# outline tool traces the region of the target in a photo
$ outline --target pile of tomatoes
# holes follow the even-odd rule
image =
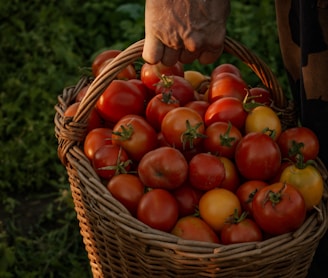
[[[144,63],[138,73],[132,64],[122,70],[101,95],[91,114],[83,147],[85,154],[111,194],[126,207],[129,212],[139,220],[153,228],[176,235],[185,239],[226,244],[255,241],[293,231],[300,227],[308,215],[321,200],[324,188],[323,178],[312,161],[318,156],[319,144],[316,135],[307,127],[295,127],[282,130],[281,121],[272,106],[272,96],[265,87],[249,88],[237,67],[231,64],[221,64],[212,71],[211,76],[206,76],[197,71],[185,71],[180,62],[170,67],[160,64],[152,65]],[[119,51],[108,50],[96,57],[92,66],[94,76],[98,76],[102,69]],[[75,101],[66,111],[65,116],[73,116],[89,86],[85,86],[78,94]]]

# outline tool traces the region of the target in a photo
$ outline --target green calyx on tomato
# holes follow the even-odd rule
[[[172,97],[172,92],[168,91],[169,92],[162,92],[161,95],[162,95],[161,100],[163,103],[170,104],[179,103],[179,101]]]
[[[190,124],[189,120],[186,120],[186,131],[181,134],[181,140],[183,148],[183,150],[185,150],[187,145],[192,149],[194,146],[194,139],[201,138],[206,138],[206,135],[202,134],[197,131],[201,125],[203,125],[202,121],[193,126]]]
[[[232,125],[230,121],[228,121],[228,127],[226,132],[222,134],[220,134],[220,138],[221,144],[222,146],[231,147],[232,147],[232,142],[233,144],[236,140],[236,137],[231,137],[230,134],[232,127]]]
[[[274,192],[270,190],[267,193],[263,201],[263,205],[270,201],[272,205],[272,207],[275,207],[279,202],[280,204],[283,194],[283,192],[286,187],[286,183],[283,183],[281,189],[279,191],[275,192]]]
[[[245,220],[248,215],[248,212],[246,211],[243,212],[239,215],[238,209],[235,209],[233,214],[229,217],[227,218],[226,223],[233,224],[237,224]]]
[[[119,137],[121,141],[129,140],[131,137],[134,131],[133,126],[130,124],[126,124],[128,125],[120,125],[121,131],[112,131],[113,134],[118,136]]]
[[[101,167],[97,168],[97,170],[106,170],[115,171],[115,173],[114,175],[122,174],[126,174],[128,173],[126,169],[128,168],[128,167],[132,162],[131,160],[121,161],[120,159],[122,151],[122,148],[120,148],[119,151],[117,158],[117,162],[116,165],[113,165]]]

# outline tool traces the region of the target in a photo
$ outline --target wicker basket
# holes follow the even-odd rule
[[[261,242],[229,245],[224,245],[183,240],[173,235],[155,230],[145,225],[130,215],[126,209],[115,199],[111,195],[101,182],[81,149],[86,132],[86,123],[92,108],[103,91],[114,78],[120,70],[141,57],[144,41],[139,41],[125,50],[107,66],[102,74],[93,81],[88,78],[82,78],[76,86],[65,88],[56,105],[55,130],[58,141],[58,154],[62,162],[66,167],[82,236],[88,255],[92,271],[94,277],[262,277],[306,277],[309,268],[314,254],[320,239],[324,234],[327,228],[327,184],[325,184],[325,194],[323,200],[315,211],[308,217],[306,221],[296,232],[274,237]],[[261,80],[272,92],[276,107],[280,112],[283,122],[286,126],[295,125],[295,113],[291,103],[287,102],[281,89],[270,69],[257,57],[245,47],[232,39],[226,37],[225,44],[225,51],[243,61]],[[77,93],[86,83],[91,83],[87,95],[82,102],[76,116],[72,119],[64,116],[64,112],[74,99]],[[319,167],[325,180],[327,180],[327,171],[318,159]]]

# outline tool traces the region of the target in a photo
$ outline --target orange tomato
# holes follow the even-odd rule
[[[228,218],[233,214],[237,208],[239,216],[241,212],[241,205],[237,196],[232,192],[226,189],[220,188],[215,188],[204,193],[200,200],[199,205],[199,212],[202,219],[208,224],[217,232],[221,231]]]

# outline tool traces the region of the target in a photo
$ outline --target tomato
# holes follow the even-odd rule
[[[290,165],[294,164],[292,163],[294,162],[287,160],[289,161],[282,160],[281,164],[278,171],[277,171],[276,175],[274,175],[270,180],[269,178],[268,183],[275,183],[280,181],[281,173],[282,175],[283,170]]]
[[[214,231],[206,222],[199,218],[195,216],[185,216],[187,217],[180,218],[175,225],[171,232],[173,234],[183,239],[188,240],[207,242],[214,243],[219,243],[219,239],[217,235]]]
[[[107,64],[113,60],[121,51],[119,50],[115,50],[109,49],[111,50],[106,50],[98,54],[94,59],[92,65],[92,72],[95,77],[97,77],[103,70]],[[134,66],[131,64],[125,68],[118,73],[116,77],[118,79],[132,79],[136,78],[136,72]]]
[[[155,95],[155,93],[147,88],[146,85],[139,79],[135,78],[133,79],[129,79],[128,82],[133,83],[142,93],[145,97],[144,106],[144,108],[145,110],[148,103]]]
[[[306,127],[293,127],[286,130],[282,132],[277,141],[281,151],[283,158],[288,158],[292,160],[292,161],[296,161],[296,154],[301,153],[305,162],[309,160],[313,160],[318,156],[319,150],[319,143],[318,138],[314,132],[310,129]]]
[[[143,195],[139,203],[137,210],[137,216],[138,220],[155,229],[166,232],[170,232],[176,223],[178,219],[178,206],[177,202],[171,193],[163,189],[152,189]]]
[[[209,77],[205,76],[205,75],[198,71],[192,70],[186,70],[184,73],[184,79],[186,79],[191,85],[194,89],[196,91],[198,91],[202,86],[202,84],[206,83],[206,85],[209,81]]]
[[[176,189],[172,192],[173,195],[176,199],[178,203],[179,211],[179,217],[182,217],[195,214],[200,198],[203,192],[192,187],[189,183],[186,183]]]
[[[263,133],[257,132],[252,132],[244,136],[239,142],[236,148],[235,155],[235,161],[237,168],[243,177],[250,180],[267,180],[274,177],[278,171],[281,164],[281,154],[279,148],[277,144],[272,138],[267,135]]]
[[[82,100],[85,96],[89,87],[90,87],[90,84],[88,84],[82,88],[78,93],[75,98],[75,102],[79,102],[82,101]]]
[[[236,191],[240,184],[240,179],[239,174],[235,165],[230,159],[222,156],[219,157],[224,166],[225,172],[225,176],[223,180],[220,185],[220,188],[223,188],[231,191],[234,192]]]
[[[142,158],[144,154],[156,148],[158,144],[157,134],[153,127],[142,117],[137,115],[126,115],[117,122],[113,128],[112,135],[112,142],[113,144],[122,146],[123,148],[128,154],[131,159],[138,161]]]
[[[271,235],[280,235],[285,233],[292,232],[299,228],[303,224],[306,217],[306,207],[304,199],[301,193],[293,186],[289,184],[278,182],[267,186],[258,191],[253,200],[253,217],[262,230]]]
[[[140,78],[141,80],[150,90],[155,91],[157,83],[159,83],[160,79],[162,75],[171,76],[175,75],[178,76],[184,77],[184,72],[183,65],[179,62],[172,66],[167,66],[161,63],[153,64],[144,63],[141,68],[140,74]]]
[[[258,225],[252,220],[246,217],[244,213],[239,217],[238,215],[231,217],[231,220],[224,225],[220,234],[221,238],[221,244],[229,244],[249,242],[255,242],[262,241],[263,235],[262,237],[262,232]]]
[[[241,184],[238,188],[236,192],[236,194],[239,200],[244,211],[248,212],[251,217],[253,214],[253,209],[252,202],[254,197],[260,189],[261,189],[269,185],[268,183],[263,181],[257,180],[250,180]]]
[[[93,59],[92,66],[92,72],[94,76],[97,76],[99,73],[99,71],[103,64],[110,59],[114,58],[122,51],[118,50],[110,49],[109,50],[105,50],[96,55],[97,56]]]
[[[271,94],[268,89],[261,87],[253,87],[248,90],[248,97],[247,102],[254,102],[262,104],[268,106],[273,102]]]
[[[265,106],[257,106],[249,112],[246,118],[245,125],[245,133],[256,132],[261,132],[269,134],[276,141],[282,131],[282,127],[281,122],[279,118],[272,108]]]
[[[103,122],[98,112],[94,109],[92,109],[91,113],[88,120],[87,125],[86,131],[87,133],[96,128],[102,127],[103,126]],[[79,107],[80,103],[81,102],[76,102],[68,106],[68,107],[64,113],[64,116],[67,117],[74,117]]]
[[[176,98],[179,102],[181,106],[183,106],[187,103],[191,101],[195,100],[194,90],[191,84],[181,76],[167,76],[163,75],[161,78],[160,82],[158,82],[155,90],[156,94],[169,93]]]
[[[96,128],[92,130],[86,135],[83,146],[83,149],[85,154],[91,162],[95,153],[100,147],[104,145],[108,145],[112,144],[112,129],[108,128]]]
[[[221,231],[228,217],[234,214],[236,208],[240,214],[241,212],[241,206],[239,201],[236,195],[232,192],[228,190],[221,188],[216,188],[208,191],[204,193],[199,202],[199,212],[202,219],[206,222],[217,232]]]
[[[138,168],[138,173],[141,180],[147,187],[156,188],[175,189],[182,185],[187,179],[188,175],[188,164],[186,160],[180,151],[174,148],[170,147],[160,147],[146,153],[142,158],[139,163]]]
[[[92,162],[92,164],[97,174],[101,177],[105,179],[109,179],[118,174],[128,172],[130,168],[130,161],[128,156],[124,150],[120,146],[114,145],[102,145],[95,153]]]
[[[212,80],[216,79],[216,76],[222,73],[231,73],[235,75],[240,78],[242,77],[241,73],[239,69],[239,68],[232,64],[229,63],[219,64],[216,68],[215,67],[211,74],[211,78]]]
[[[115,123],[124,116],[130,114],[142,115],[144,112],[144,104],[147,97],[136,85],[131,82],[126,81],[122,80],[113,80],[110,84],[105,90],[99,98],[96,104],[96,107],[100,114],[103,119],[110,122]]]
[[[181,150],[191,149],[201,142],[201,140],[204,136],[204,131],[205,129],[203,120],[196,110],[186,107],[178,107],[168,112],[165,116],[162,121],[161,127],[161,131],[166,141],[170,145]]]
[[[189,163],[189,181],[192,186],[197,189],[202,190],[209,190],[220,186],[225,177],[225,170],[224,165],[220,159],[216,156],[208,153],[199,153],[192,158]]]
[[[307,210],[311,210],[315,206],[319,204],[322,198],[324,190],[324,182],[322,177],[320,173],[314,166],[310,165],[305,165],[304,168],[298,168],[296,164],[293,164],[286,167],[282,172],[280,177],[280,181],[290,184],[296,187],[300,192],[304,198]]]
[[[155,95],[149,102],[147,105],[146,110],[146,118],[149,123],[159,132],[161,128],[161,124],[164,117],[169,111],[175,108],[180,107],[179,101],[169,93],[163,93],[161,94]]]
[[[106,186],[109,191],[113,196],[117,200],[124,205],[133,216],[136,216],[137,212],[137,208],[139,203],[141,199],[144,194],[144,186],[138,177],[134,175],[130,174],[120,174],[112,177],[109,181]]]
[[[215,122],[206,127],[205,133],[205,137],[203,141],[204,150],[211,153],[226,157],[230,159],[234,158],[235,152],[236,147],[242,137],[240,130],[238,129],[229,122]]]
[[[243,79],[231,73],[222,73],[214,77],[216,78],[212,80],[209,87],[208,100],[211,103],[220,98],[225,97],[234,97],[242,101],[244,100],[247,94],[247,85]]]
[[[204,121],[206,111],[209,105],[210,104],[206,101],[202,100],[194,100],[184,105],[184,106],[192,109],[198,112],[199,114],[202,118]]]
[[[247,114],[244,108],[243,102],[236,98],[232,97],[225,97],[217,100],[210,104],[205,114],[205,121],[206,127],[213,123],[221,121],[228,122],[230,121],[232,125],[239,129],[239,130],[243,130]]]

